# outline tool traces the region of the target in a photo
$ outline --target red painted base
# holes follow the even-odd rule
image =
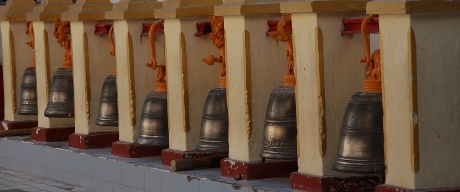
[[[163,150],[161,154],[162,160],[162,164],[167,166],[171,166],[171,162],[172,160],[183,159],[191,159],[205,157],[211,156],[212,155],[225,154],[227,153],[213,152],[209,152],[189,151],[183,151],[171,149],[168,148],[168,149]]]
[[[319,192],[340,191],[346,192],[369,191],[374,191],[377,185],[383,184],[385,179],[384,175],[360,175],[340,177],[332,176],[320,176],[314,175],[304,174],[297,172],[291,173],[290,185],[292,189],[307,191]]]
[[[445,188],[427,189],[410,189],[399,187],[388,185],[383,184],[385,185],[380,185],[376,187],[375,191],[378,192],[460,192],[460,188]]]
[[[232,160],[227,158],[221,160],[221,175],[227,177],[235,178],[239,177],[243,180],[259,179],[268,178],[283,177],[287,177],[293,172],[298,170],[297,160],[278,160],[276,161],[272,160],[264,162],[265,163],[259,162],[248,162]]]
[[[34,127],[32,130],[32,139],[36,141],[49,142],[53,142],[68,141],[69,135],[75,132],[75,128],[74,127],[62,128],[46,128]]]
[[[117,141],[112,143],[112,155],[113,155],[126,158],[137,158],[153,156],[158,156],[162,153],[160,152],[167,147],[156,147],[142,146],[137,144],[126,142],[121,141]]]
[[[84,134],[73,134],[69,135],[69,146],[74,148],[83,149],[98,148],[102,148],[111,147],[112,143],[119,140],[119,133],[109,132],[102,132],[100,133],[91,133],[86,135]]]
[[[9,130],[26,129],[30,129],[38,126],[38,122],[36,121],[13,121],[3,120],[2,122],[2,126],[0,126],[0,130]]]

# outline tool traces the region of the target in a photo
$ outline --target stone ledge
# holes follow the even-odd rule
[[[251,181],[236,181],[230,178],[221,177],[219,168],[186,171],[180,172],[172,172],[168,166],[163,166],[160,157],[153,157],[132,159],[113,156],[110,148],[82,150],[68,147],[68,142],[56,142],[52,143],[38,142],[31,140],[29,135],[20,137],[8,137],[0,139],[0,153],[0,166],[9,169],[58,181],[93,190],[102,191],[176,191],[187,189],[189,191],[233,191],[237,190],[244,191],[296,191],[289,188],[289,177]]]

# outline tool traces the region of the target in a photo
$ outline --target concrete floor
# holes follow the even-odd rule
[[[44,178],[21,173],[0,167],[0,192],[70,192],[68,191],[76,192],[93,192],[87,189],[51,180]]]

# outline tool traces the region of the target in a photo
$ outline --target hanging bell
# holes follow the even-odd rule
[[[297,134],[296,117],[295,87],[295,77],[292,75],[284,75],[285,85],[276,87],[271,93],[267,108],[264,132],[263,147],[260,156],[264,159],[297,159],[297,145],[296,138]]]
[[[364,87],[362,91],[354,94],[349,102],[346,110],[344,116],[340,133],[336,159],[333,165],[332,169],[337,171],[353,173],[382,174],[385,172],[383,139],[383,113],[381,87],[381,74],[380,51],[376,50],[370,57],[369,42],[365,30],[367,22],[376,16],[372,15],[364,19],[361,30],[365,44],[365,58],[360,61],[365,62],[368,67],[366,74],[366,80],[363,80]]]
[[[213,152],[223,152],[227,153],[229,148],[228,139],[228,114],[226,94],[226,88],[222,87],[218,87],[213,89],[209,92],[205,102],[203,113],[201,126],[200,133],[200,140],[197,149],[198,151]]]
[[[292,45],[292,36],[286,31],[285,25],[291,23],[291,14],[286,14],[282,16],[277,25],[277,32],[269,35],[274,38],[276,37],[279,41],[286,42],[287,64],[287,74],[283,76],[284,86],[278,86],[272,91],[267,108],[264,130],[263,148],[260,154],[263,161],[266,159],[297,159],[297,140],[296,111],[295,90],[296,80],[294,74],[293,43]]]
[[[99,109],[98,116],[95,123],[96,125],[105,126],[118,126],[118,113],[117,100],[117,96],[116,77],[113,75],[109,75],[105,80],[101,91],[101,95]]]
[[[46,117],[65,118],[69,118],[74,116],[74,100],[73,98],[74,94],[73,85],[72,68],[58,68],[53,74],[51,87],[50,87],[48,99],[48,103],[44,113]]]
[[[25,71],[22,80],[21,88],[20,103],[19,108],[17,112],[20,115],[37,115],[37,91],[36,86],[37,88],[36,76],[35,67],[28,67]]]
[[[340,133],[336,159],[333,165],[333,170],[342,172],[359,173],[384,173],[385,169],[384,160],[383,137],[383,118],[382,97],[382,93],[362,92],[357,92],[351,98],[345,112]]]
[[[140,122],[140,135],[136,140],[136,144],[146,146],[165,147],[169,146],[168,118],[167,113],[167,100],[166,77],[166,69],[165,65],[157,65],[156,57],[155,53],[154,34],[154,29],[164,21],[159,20],[154,23],[150,26],[149,33],[149,40],[151,51],[151,59],[147,66],[153,69],[157,69],[156,91],[153,91],[148,94],[144,102]]]
[[[151,146],[168,146],[169,144],[168,128],[167,109],[167,91],[157,91],[159,90],[151,92],[147,95],[143,105],[141,117],[140,122],[140,134],[136,141],[136,143],[140,145]],[[157,83],[157,87],[162,86]]]

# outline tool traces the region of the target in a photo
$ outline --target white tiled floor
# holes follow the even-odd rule
[[[86,189],[62,183],[47,179],[25,174],[13,171],[0,167],[0,192],[67,192],[71,191],[78,192],[92,192]]]

